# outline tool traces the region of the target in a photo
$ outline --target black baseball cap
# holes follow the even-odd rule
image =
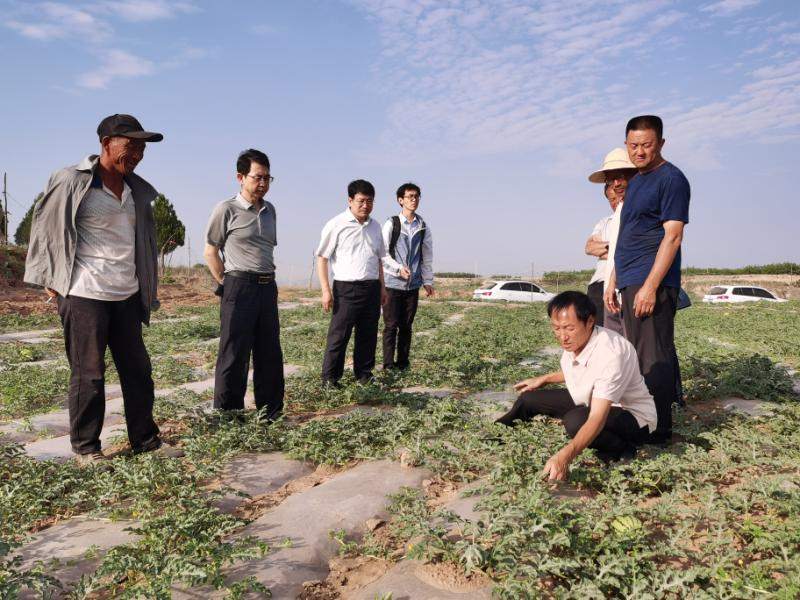
[[[158,142],[163,140],[163,135],[160,133],[144,131],[143,127],[139,121],[131,115],[121,114],[114,114],[103,119],[96,130],[101,142],[104,137],[112,137],[117,136],[141,140],[148,142]]]

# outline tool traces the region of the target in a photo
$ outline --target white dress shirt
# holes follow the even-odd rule
[[[347,282],[375,280],[380,279],[380,261],[386,258],[399,270],[400,266],[388,256],[383,239],[380,225],[371,217],[361,224],[348,208],[327,222],[322,231],[319,245],[316,252],[317,256],[329,259],[334,280]]]
[[[647,426],[650,432],[655,430],[657,423],[657,415],[654,401],[646,386],[640,371],[636,351],[632,344],[622,336],[605,328],[596,326],[587,344],[577,356],[573,352],[564,351],[560,361],[567,388],[575,404],[589,406],[592,398],[605,399],[631,413],[635,418],[640,427]]]
[[[117,301],[126,299],[139,291],[135,260],[135,237],[136,217],[134,201],[130,187],[125,183],[120,201],[106,185],[93,187],[80,203],[76,215],[77,244],[75,261],[73,267],[69,295],[105,301]]]
[[[601,242],[609,242],[609,230],[610,224],[613,218],[612,214],[601,219],[595,226],[592,232],[592,236],[596,236]],[[603,281],[606,273],[607,259],[598,258],[593,276],[590,281],[590,285],[598,281]]]
[[[607,231],[609,247],[605,268],[604,279],[604,291],[607,287],[607,283],[614,268],[614,257],[619,233],[621,212],[622,210],[623,202],[619,202],[609,223]]]

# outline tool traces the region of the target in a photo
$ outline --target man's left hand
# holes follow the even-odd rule
[[[433,286],[425,284],[426,285],[423,285],[426,295],[426,297],[430,297],[434,295],[434,290]]]
[[[570,461],[563,448],[550,458],[545,465],[542,473],[542,477],[550,481],[561,481],[567,479],[569,472],[569,465]]]
[[[387,304],[388,300],[388,294],[385,287],[381,287],[381,306],[385,306]]]
[[[641,318],[649,316],[653,314],[656,300],[656,290],[647,286],[642,286],[636,294],[634,300],[633,309],[634,307],[634,316],[637,318]]]
[[[407,280],[411,277],[411,273],[408,267],[404,266],[402,266],[398,274],[401,279]]]

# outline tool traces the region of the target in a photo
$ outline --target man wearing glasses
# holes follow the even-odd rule
[[[270,174],[270,163],[266,154],[252,148],[239,154],[236,166],[240,192],[234,197],[217,204],[208,223],[204,256],[212,275],[221,286],[217,293],[221,296],[221,333],[215,375],[214,407],[223,410],[243,410],[251,351],[253,356],[253,377],[255,404],[265,421],[270,422],[279,417],[283,407],[284,389],[283,358],[279,335],[279,323],[273,252],[276,245],[276,212],[274,206],[264,199],[274,178]]]
[[[609,278],[613,263],[616,244],[619,228],[619,218],[629,180],[637,170],[630,161],[626,149],[616,148],[607,154],[601,169],[591,174],[588,179],[593,183],[604,183],[604,195],[608,201],[613,214],[602,218],[596,225],[585,247],[585,253],[598,258],[596,268],[586,293],[595,305],[597,310],[596,325],[603,326],[623,335],[623,326],[621,314],[604,310],[604,287]]]
[[[387,220],[382,229],[384,241],[391,258],[404,265],[404,269],[397,273],[388,263],[384,266],[388,299],[383,309],[384,326],[383,335],[383,369],[408,369],[413,323],[417,310],[420,287],[424,289],[427,297],[433,296],[433,245],[431,231],[417,211],[421,196],[421,189],[415,183],[405,183],[398,188],[396,195],[401,211]]]
[[[321,240],[317,250],[317,269],[322,291],[322,304],[325,311],[332,311],[322,371],[323,383],[337,387],[343,374],[346,350],[351,334],[355,328],[353,366],[356,380],[364,384],[371,380],[374,366],[380,308],[386,303],[387,294],[384,285],[382,260],[400,273],[405,268],[388,256],[379,223],[370,218],[376,191],[370,182],[363,180],[351,181],[348,187],[348,208],[325,224],[321,234]],[[334,276],[333,290],[330,285],[328,272],[329,264]]]

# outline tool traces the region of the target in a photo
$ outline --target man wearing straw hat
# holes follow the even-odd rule
[[[606,155],[601,169],[591,174],[588,179],[593,183],[603,183],[605,195],[613,214],[602,218],[595,226],[592,233],[585,246],[586,255],[598,257],[596,268],[588,287],[587,294],[597,308],[596,324],[613,330],[623,335],[623,326],[621,314],[604,311],[604,303],[603,299],[605,284],[609,279],[610,272],[613,267],[614,254],[619,227],[619,217],[630,177],[636,172],[636,168],[630,161],[626,150],[622,148],[615,148]]]

